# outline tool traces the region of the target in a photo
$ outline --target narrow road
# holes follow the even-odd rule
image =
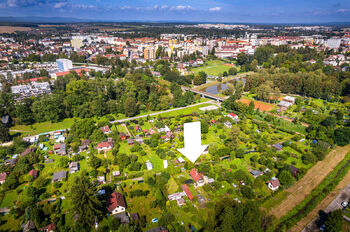
[[[270,213],[276,216],[276,218],[280,218],[286,214],[301,202],[311,193],[313,189],[319,185],[322,181],[334,168],[337,164],[343,160],[345,156],[350,150],[350,145],[342,147],[338,147],[329,153],[324,160],[317,162],[307,173],[302,179],[297,182],[291,187],[285,191],[289,193],[288,197],[270,211]]]
[[[176,108],[162,111],[149,114],[145,115],[138,116],[122,119],[117,120],[109,122],[113,124],[116,123],[123,122],[137,119],[142,118],[144,118],[148,116],[153,116],[161,114],[170,112],[184,109],[194,107],[192,106],[197,106],[199,105],[211,103],[212,104],[216,104],[212,101],[206,101],[208,102],[203,102],[187,106],[183,107]]]

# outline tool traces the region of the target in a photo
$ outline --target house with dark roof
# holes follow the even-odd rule
[[[299,169],[292,165],[290,167],[291,171],[291,175],[294,177],[296,177],[297,173],[298,175]]]
[[[126,203],[124,197],[121,193],[113,192],[109,197],[107,200],[107,210],[112,214],[116,214],[120,213],[125,212],[126,208]]]
[[[275,143],[277,144],[273,144],[272,147],[273,147],[278,151],[282,150],[283,146],[279,143]]]
[[[120,212],[122,213],[118,213],[113,215],[115,218],[119,218],[122,225],[123,224],[128,224],[130,223],[130,219],[128,215],[127,216],[126,212]]]
[[[33,148],[28,148],[19,155],[22,156],[22,157],[28,155],[30,153],[35,151],[35,148],[31,147]]]
[[[70,164],[69,162],[69,167],[70,173],[74,173],[78,171],[79,171],[79,163],[77,162],[71,162]]]
[[[262,172],[257,170],[254,170],[250,172],[251,174],[251,176],[252,174],[254,178],[258,178],[257,177],[262,175],[263,173]]]
[[[67,172],[63,170],[55,173],[54,172],[52,179],[52,183],[56,182],[60,182],[61,181],[67,177]]]
[[[131,216],[134,222],[135,221],[139,221],[139,217],[138,213],[133,213]]]
[[[17,162],[17,158],[12,158],[14,159],[8,159],[4,161],[4,163],[6,166],[9,165],[14,166]]]

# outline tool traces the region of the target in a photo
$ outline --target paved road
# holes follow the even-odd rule
[[[169,112],[180,110],[193,107],[194,106],[196,106],[209,103],[214,104],[216,104],[212,101],[206,101],[208,102],[203,102],[191,105],[185,107],[181,107],[167,110],[153,113],[150,114],[138,116],[122,119],[109,122],[112,123],[116,123],[128,121],[147,117],[149,115],[149,116],[153,116]]]
[[[342,205],[340,204],[344,201],[349,201],[350,197],[350,184],[347,184],[346,186],[335,198],[323,211],[326,213],[328,213],[337,209],[343,209]],[[314,220],[307,225],[302,231],[303,232],[314,232],[319,231],[318,226],[317,228],[316,222],[319,218],[319,216],[317,216]],[[317,209],[318,211],[323,209]],[[294,231],[299,231],[297,230],[291,230]],[[349,183],[348,180],[347,183]]]

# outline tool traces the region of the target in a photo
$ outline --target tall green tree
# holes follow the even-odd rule
[[[97,189],[92,183],[90,179],[82,173],[82,175],[76,177],[73,182],[71,189],[72,202],[74,213],[78,215],[77,223],[83,231],[90,231],[95,222],[98,218],[102,216],[103,208],[102,204],[97,197]]]

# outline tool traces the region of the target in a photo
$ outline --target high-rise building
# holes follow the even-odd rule
[[[73,68],[72,61],[67,59],[57,59],[56,62],[57,66],[60,71],[68,71]]]
[[[155,47],[151,46],[152,47],[146,47],[144,50],[144,58],[147,60],[155,60],[156,58],[156,51]]]
[[[71,41],[72,47],[77,49],[82,47],[84,46],[83,41],[81,38],[75,38],[73,37]]]

